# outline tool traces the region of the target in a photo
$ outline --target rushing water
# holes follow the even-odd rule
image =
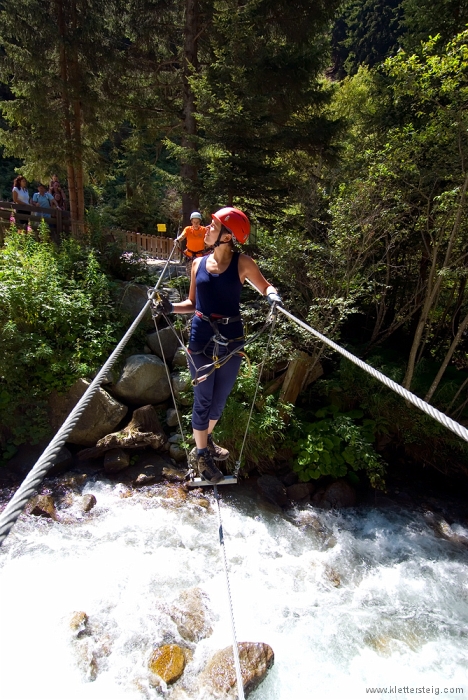
[[[400,509],[360,509],[338,512],[317,511],[309,507],[283,514],[261,505],[247,486],[223,490],[222,512],[238,641],[264,641],[273,648],[276,662],[263,684],[250,696],[255,700],[319,700],[369,697],[366,688],[387,687],[387,694],[373,692],[372,697],[386,697],[393,688],[399,698],[434,697],[468,696],[468,605],[467,550],[438,538],[419,514]],[[0,695],[3,700],[139,700],[162,697],[160,692],[149,685],[147,663],[153,647],[172,640],[162,605],[173,600],[183,590],[197,585],[208,594],[214,621],[213,635],[199,643],[185,673],[195,675],[213,652],[232,643],[224,575],[219,546],[216,506],[204,508],[194,500],[178,501],[164,498],[157,487],[122,497],[122,487],[103,482],[89,482],[83,491],[95,493],[99,503],[90,514],[81,514],[77,502],[61,514],[61,523],[24,515],[4,545],[0,558],[1,664]],[[69,626],[74,611],[86,611],[93,626],[97,673],[93,683],[86,676],[88,647],[74,637]],[[173,687],[165,697],[206,697],[182,694]],[[453,525],[458,533],[468,535],[461,525]]]

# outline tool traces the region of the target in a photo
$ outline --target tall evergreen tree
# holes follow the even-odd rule
[[[468,2],[464,0],[402,0],[402,6],[404,13],[402,23],[406,31],[404,42],[405,49],[411,51],[420,51],[422,42],[427,42],[430,36],[440,35],[443,42],[448,42],[457,34],[465,29],[468,22]]]
[[[9,127],[1,132],[0,137],[7,153],[23,158],[25,165],[25,174],[42,180],[50,171],[66,169],[72,218],[80,222],[84,217],[84,182],[85,172],[95,160],[96,150],[108,132],[109,122],[115,122],[116,107],[103,98],[103,80],[107,72],[114,70],[118,47],[107,27],[106,18],[112,6],[100,0],[54,0],[51,13],[44,11],[44,5],[36,0],[27,0],[18,4],[7,0],[0,11],[1,40],[4,52],[0,64],[1,79],[10,86],[14,99],[3,103],[4,115]]]
[[[299,151],[314,155],[325,153],[334,129],[332,123],[324,117],[321,111],[328,98],[327,91],[319,79],[328,59],[328,46],[325,30],[338,2],[310,2],[302,0],[293,3],[282,0],[251,0],[241,3],[236,0],[224,0],[217,3],[211,31],[203,50],[202,61],[205,69],[191,80],[198,99],[197,119],[200,129],[201,153],[204,162],[203,181],[209,203],[242,201],[247,205],[255,203],[265,212],[290,194],[291,153]]]
[[[335,22],[332,32],[333,66],[331,71],[334,77],[341,79],[347,75],[355,75],[360,65],[372,67],[382,62],[389,56],[396,53],[401,45],[405,27],[402,24],[403,13],[402,0],[350,0],[346,4]]]

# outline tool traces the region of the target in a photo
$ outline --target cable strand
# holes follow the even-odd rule
[[[0,546],[1,546],[29,500],[36,490],[53,464],[60,450],[106,376],[120,355],[149,308],[168,267],[176,248],[175,243],[161,274],[146,303],[105,363],[59,430],[30,471],[0,516]]]

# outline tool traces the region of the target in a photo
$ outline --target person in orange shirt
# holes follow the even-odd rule
[[[178,237],[177,240],[181,240],[186,239],[186,247],[183,252],[188,261],[186,266],[188,278],[190,278],[192,263],[194,259],[203,255],[208,252],[205,248],[204,240],[207,227],[201,225],[202,216],[197,210],[190,215],[191,225],[186,227]]]

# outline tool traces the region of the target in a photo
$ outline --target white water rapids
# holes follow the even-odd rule
[[[247,486],[219,488],[238,641],[264,641],[274,649],[275,663],[262,685],[250,696],[252,700],[319,700],[395,696],[400,697],[468,697],[468,552],[461,547],[438,538],[419,514],[398,508],[323,512],[309,507],[282,514],[261,504]],[[199,644],[184,674],[197,674],[213,652],[232,644],[229,613],[214,500],[208,510],[189,499],[180,502],[163,498],[160,486],[122,496],[122,486],[90,481],[83,491],[96,494],[98,504],[90,514],[82,514],[75,503],[61,522],[23,515],[0,552],[1,675],[0,696],[4,700],[136,700],[161,698],[161,692],[148,684],[148,658],[155,646],[172,641],[161,608],[185,589],[197,586],[208,594],[214,618],[214,633]],[[100,656],[96,680],[88,681],[79,660],[77,642],[69,627],[74,611],[86,612],[106,653]],[[164,695],[169,699],[207,696],[181,694],[176,685]],[[387,688],[387,692],[369,693],[369,688]],[[453,530],[468,535],[460,524]]]

